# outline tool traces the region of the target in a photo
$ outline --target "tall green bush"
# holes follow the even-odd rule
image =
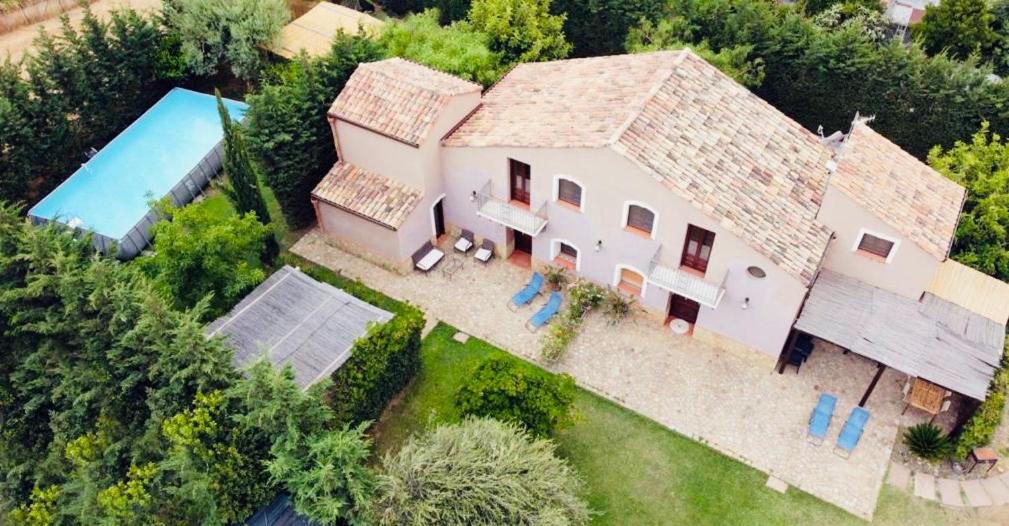
[[[552,0],[551,11],[558,14],[565,14],[564,31],[567,38],[573,45],[573,56],[580,57],[618,54],[624,51],[624,43],[630,29],[644,20],[654,22],[660,19],[667,0]]]
[[[989,387],[986,399],[980,405],[955,439],[955,457],[959,459],[965,459],[972,449],[989,445],[995,433],[1001,422],[1007,396],[1009,396],[1009,359],[1004,355],[999,369],[996,373]]]
[[[571,422],[571,407],[574,401],[575,385],[573,378],[565,374],[556,375],[533,367],[511,358],[491,358],[483,363],[468,377],[456,394],[456,404],[462,414],[520,423],[534,436],[545,437]]]
[[[418,309],[411,308],[401,312],[388,322],[372,326],[366,335],[354,343],[351,356],[332,376],[333,382],[328,394],[329,400],[339,422],[355,425],[365,421],[377,419],[388,402],[407,385],[419,369],[421,334],[425,322],[422,313]]]
[[[314,221],[314,213],[310,200],[310,193],[337,159],[331,131],[325,111],[333,102],[359,63],[378,60],[385,54],[380,45],[368,38],[341,34],[336,38],[330,54],[316,59],[301,56],[267,76],[260,88],[248,96],[249,109],[246,115],[246,128],[251,150],[263,169],[266,180],[276,196],[289,226],[295,229],[305,227]]]

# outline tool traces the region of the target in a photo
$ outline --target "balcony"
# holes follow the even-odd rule
[[[523,207],[514,205],[506,201],[494,197],[491,193],[491,184],[489,180],[475,196],[475,201],[477,208],[477,215],[534,237],[538,235],[547,224],[546,203],[542,204],[535,212]]]
[[[656,252],[649,269],[648,282],[673,293],[695,301],[702,305],[713,309],[717,308],[725,292],[724,285],[725,277],[717,284],[709,281],[690,272],[658,264],[658,252]]]

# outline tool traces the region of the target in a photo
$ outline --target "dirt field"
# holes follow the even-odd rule
[[[41,27],[50,32],[58,31],[60,24],[59,18],[53,18],[42,22],[20,28],[11,32],[0,35],[0,61],[9,55],[13,61],[18,61],[30,48]],[[92,11],[99,17],[106,17],[109,12],[117,8],[127,6],[137,10],[155,10],[160,8],[162,0],[97,0],[91,7]],[[83,9],[77,8],[67,12],[72,24],[78,24],[83,17]]]

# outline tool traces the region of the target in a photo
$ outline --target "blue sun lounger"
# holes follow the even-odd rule
[[[834,452],[844,458],[848,458],[858,443],[864,431],[865,425],[870,417],[870,413],[866,409],[856,406],[852,410],[838,438]]]
[[[509,302],[509,308],[514,311],[527,304],[539,293],[544,281],[543,277],[539,272],[534,272],[530,281],[525,287],[513,296]]]
[[[547,323],[558,311],[562,302],[562,296],[554,290],[551,294],[546,304],[530,318],[525,327],[533,333]]]
[[[808,425],[808,439],[813,443],[819,445],[824,441],[827,432],[832,419],[837,400],[835,396],[828,393],[821,393],[818,402],[811,415]]]

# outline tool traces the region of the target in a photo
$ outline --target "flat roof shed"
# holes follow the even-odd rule
[[[315,280],[294,267],[285,266],[272,275],[248,295],[228,314],[212,322],[205,331],[208,336],[223,335],[234,350],[233,365],[243,370],[265,356],[278,368],[290,364],[294,371],[296,382],[303,390],[338,369],[350,356],[354,341],[366,334],[370,324],[386,322],[392,318],[392,314],[360,300],[332,286]]]
[[[348,34],[357,34],[361,28],[369,35],[377,34],[384,22],[368,14],[344,6],[324,1],[319,3],[303,15],[293,21],[283,28],[277,44],[270,49],[279,56],[290,59],[303,50],[310,56],[321,56],[329,52],[335,37],[340,30]]]
[[[912,376],[921,378],[977,400],[985,400],[988,387],[1002,357],[1005,334],[1005,325],[928,292],[918,301],[878,288],[851,277],[823,269],[814,285],[795,325],[795,329],[839,345],[853,352]]]

